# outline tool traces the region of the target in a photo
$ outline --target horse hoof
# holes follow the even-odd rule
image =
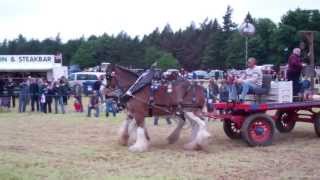
[[[144,152],[148,151],[148,145],[143,146],[133,145],[129,147],[129,151],[134,152]]]
[[[128,145],[128,141],[127,140],[119,139],[119,144],[123,146],[127,146]]]
[[[191,151],[200,150],[200,146],[195,142],[191,142],[189,143],[184,145],[184,149],[187,150]]]
[[[123,146],[127,146],[128,144],[129,136],[127,135],[123,135],[125,136],[120,137],[119,142],[119,144]]]
[[[167,139],[169,144],[175,144],[173,143],[177,142],[178,138],[177,136],[169,136]]]
[[[206,144],[207,144],[211,136],[211,135],[208,131],[204,130],[201,130],[196,136],[195,140],[199,145]]]
[[[209,152],[209,144],[206,140],[205,142],[203,142],[200,144],[198,144],[199,148],[199,150],[206,152]]]

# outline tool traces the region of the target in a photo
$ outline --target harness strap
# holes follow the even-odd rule
[[[192,91],[192,103],[195,103],[196,99],[196,95],[195,97],[196,93],[196,89],[195,84],[192,83],[191,85],[188,85],[187,89],[183,97],[184,100],[190,90]]]
[[[196,87],[193,83],[192,88],[192,103],[195,103],[196,99],[195,95],[196,93]]]

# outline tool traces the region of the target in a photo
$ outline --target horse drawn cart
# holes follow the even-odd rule
[[[252,104],[246,103],[214,103],[215,109],[226,112],[220,114],[208,113],[207,116],[213,119],[220,119],[223,123],[224,132],[230,139],[238,139],[242,138],[250,146],[266,146],[272,143],[276,128],[281,133],[288,133],[294,129],[296,122],[304,122],[313,123],[316,134],[320,137],[320,101],[304,101],[302,102],[278,103],[262,103],[258,104],[256,103]]]

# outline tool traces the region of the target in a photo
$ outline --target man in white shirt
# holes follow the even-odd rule
[[[240,93],[239,99],[240,101],[244,101],[246,96],[250,90],[254,91],[256,88],[260,88],[262,85],[262,80],[263,74],[261,68],[256,66],[256,59],[252,57],[248,59],[247,64],[248,68],[246,69],[245,73],[242,77],[234,79],[234,83],[240,85],[242,88],[241,95]],[[232,96],[231,100],[235,100],[237,98],[233,97]],[[235,94],[231,92],[236,92],[233,90],[229,93]],[[233,86],[234,88],[236,87],[234,86]]]

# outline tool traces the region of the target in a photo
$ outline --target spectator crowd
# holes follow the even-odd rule
[[[71,88],[65,76],[55,81],[48,81],[41,78],[34,78],[29,76],[28,78],[19,81],[15,81],[11,78],[6,79],[1,77],[0,82],[0,104],[1,108],[11,109],[16,107],[16,101],[18,100],[17,109],[19,113],[32,112],[52,113],[59,114],[57,113],[65,114],[68,107],[73,107],[72,111],[81,113],[84,112],[83,98],[83,88],[80,83],[77,83]],[[105,114],[108,118],[110,111],[114,117],[118,113],[117,100],[113,97],[104,96],[105,87],[106,89],[103,76],[93,83],[93,90],[92,95],[89,95],[89,100],[87,108],[88,110],[87,116],[91,116],[91,111],[95,109],[95,117],[100,117],[101,107]],[[70,102],[70,106],[66,106],[69,104]]]

